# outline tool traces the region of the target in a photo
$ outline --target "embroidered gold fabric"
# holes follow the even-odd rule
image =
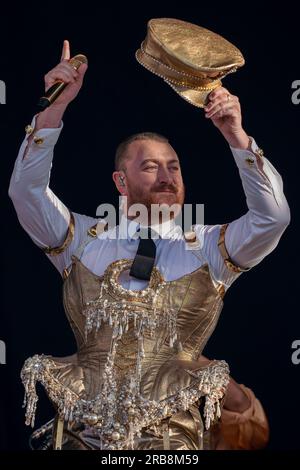
[[[63,297],[66,313],[77,342],[77,354],[68,358],[57,358],[50,356],[36,355],[25,362],[21,375],[25,389],[26,423],[33,426],[37,403],[36,382],[42,384],[60,416],[68,423],[68,429],[81,425],[92,434],[102,449],[138,449],[163,448],[165,442],[172,449],[201,449],[203,436],[202,421],[198,407],[200,400],[204,400],[204,425],[206,430],[220,415],[220,406],[225,393],[229,377],[228,365],[223,361],[211,361],[208,366],[201,363],[199,358],[206,343],[215,328],[223,303],[221,298],[212,281],[207,263],[191,273],[173,281],[165,281],[158,269],[154,268],[148,287],[140,291],[126,290],[119,284],[118,277],[123,270],[130,268],[132,260],[117,260],[108,266],[103,276],[97,276],[87,269],[74,255],[72,269],[63,286]]]

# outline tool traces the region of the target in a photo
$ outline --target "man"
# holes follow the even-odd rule
[[[127,273],[139,245],[139,231],[144,227],[127,213],[135,203],[143,204],[149,211],[153,204],[182,205],[184,201],[184,186],[177,154],[165,138],[157,134],[143,133],[131,137],[119,145],[116,155],[116,167],[112,176],[119,193],[128,200],[115,238],[104,232],[92,240],[88,239],[98,219],[71,213],[49,188],[49,177],[55,144],[61,131],[64,111],[80,90],[87,68],[83,63],[77,71],[69,64],[70,52],[69,42],[65,40],[60,63],[45,76],[46,91],[58,79],[69,84],[51,107],[36,116],[21,147],[11,180],[9,191],[21,224],[36,244],[43,249],[65,279],[65,301],[73,329],[78,337],[79,350],[75,360],[45,362],[42,357],[24,366],[23,377],[28,396],[27,423],[32,422],[37,398],[31,384],[40,379],[52,400],[60,408],[66,399],[63,391],[54,391],[51,381],[70,388],[68,417],[60,415],[61,421],[72,420],[69,415],[77,413],[83,422],[93,425],[93,430],[74,428],[73,441],[80,439],[80,448],[96,448],[95,439],[96,427],[103,448],[174,449],[189,449],[202,448],[197,402],[189,397],[188,412],[180,401],[178,392],[192,389],[191,376],[198,379],[199,397],[206,395],[207,400],[204,411],[208,428],[212,415],[209,406],[217,410],[219,404],[212,400],[212,394],[224,403],[219,430],[221,434],[212,445],[216,448],[258,448],[266,443],[268,428],[263,410],[251,391],[231,379],[224,397],[227,381],[224,365],[207,360],[200,354],[215,325],[221,306],[220,299],[241,273],[256,265],[275,248],[290,219],[289,208],[283,192],[281,177],[243,128],[239,100],[221,86],[209,95],[209,103],[205,108],[205,117],[211,120],[229,144],[239,170],[249,209],[246,214],[226,225],[195,225],[194,230],[199,250],[187,250],[184,236],[178,239],[178,232],[173,220],[151,226],[160,235],[155,240],[155,262],[149,284],[157,283],[150,305],[144,307],[152,317],[146,327],[141,319],[139,333],[135,329],[129,342],[125,334],[130,327],[130,320],[121,325],[120,314],[129,315],[137,290],[148,296],[147,281]],[[99,412],[92,399],[105,383],[114,388],[118,382],[117,396],[124,397],[125,378],[117,382],[122,370],[131,371],[134,363],[126,363],[134,352],[130,349],[133,338],[138,338],[136,374],[131,380],[131,398],[117,403],[115,394],[113,406]],[[106,378],[102,383],[90,363],[91,330],[104,331],[109,317],[109,327],[115,328],[111,337],[107,332],[97,346],[97,355],[103,354],[102,343],[109,337],[105,353],[110,365],[99,364]],[[190,341],[187,332],[171,330],[178,319],[189,321],[196,309],[198,318],[206,309],[205,328]],[[157,319],[152,318],[157,309],[170,318],[163,337],[154,346],[151,339]],[[156,428],[154,419],[147,421],[140,401],[148,398],[160,417]],[[113,278],[115,282],[111,287],[123,302],[121,311],[113,304],[111,291],[105,290]],[[123,422],[116,422],[115,413],[123,417],[123,404],[135,401]],[[191,438],[182,424],[188,418],[198,432]],[[88,297],[85,305],[78,297],[78,282],[83,284]],[[96,299],[95,279],[101,281],[105,299]],[[178,352],[170,357],[164,339],[173,336],[169,346]],[[86,338],[82,333],[82,312],[87,317]],[[82,411],[84,406],[80,398],[90,399],[89,413]],[[165,354],[164,365],[155,363],[158,354]],[[204,375],[207,371],[208,387],[201,389]],[[168,408],[164,412],[155,404],[164,402]],[[216,372],[220,379],[217,385],[212,380]],[[71,309],[78,309],[77,318],[72,317]],[[176,317],[170,316],[177,304]],[[155,308],[153,302],[157,298],[161,300]],[[137,304],[134,316],[141,313]],[[179,298],[185,299],[183,306],[178,303]],[[192,287],[199,282],[199,292]],[[89,373],[92,377],[87,385],[86,378]],[[39,378],[34,374],[37,368],[40,372]],[[176,406],[170,404],[171,396]]]

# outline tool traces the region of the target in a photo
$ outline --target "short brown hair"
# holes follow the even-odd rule
[[[153,140],[166,143],[169,143],[169,140],[164,136],[160,134],[153,132],[142,132],[140,133],[134,134],[130,136],[123,141],[119,144],[116,150],[115,159],[115,170],[118,171],[124,166],[124,163],[128,156],[126,153],[128,147],[133,141],[140,140]]]

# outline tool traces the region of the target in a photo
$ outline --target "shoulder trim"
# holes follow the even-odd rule
[[[74,216],[72,212],[70,212],[70,220],[67,234],[63,244],[57,247],[50,247],[42,248],[43,251],[47,254],[51,256],[55,256],[60,254],[68,248],[68,247],[71,243],[74,237],[75,227],[75,221]]]
[[[221,225],[220,233],[218,242],[218,246],[221,254],[224,260],[224,262],[227,268],[232,271],[237,273],[246,272],[250,270],[252,268],[243,268],[239,266],[236,265],[231,259],[227,250],[225,243],[225,236],[226,230],[229,224],[229,223]]]

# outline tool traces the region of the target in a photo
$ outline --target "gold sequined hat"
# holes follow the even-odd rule
[[[242,53],[236,47],[219,35],[202,27],[181,20],[166,18],[158,18],[148,21],[147,35],[140,48],[136,52],[136,58],[141,65],[162,78],[183,98],[197,107],[204,107],[209,93],[216,88],[222,85],[221,79],[230,73],[234,72],[245,63]]]

